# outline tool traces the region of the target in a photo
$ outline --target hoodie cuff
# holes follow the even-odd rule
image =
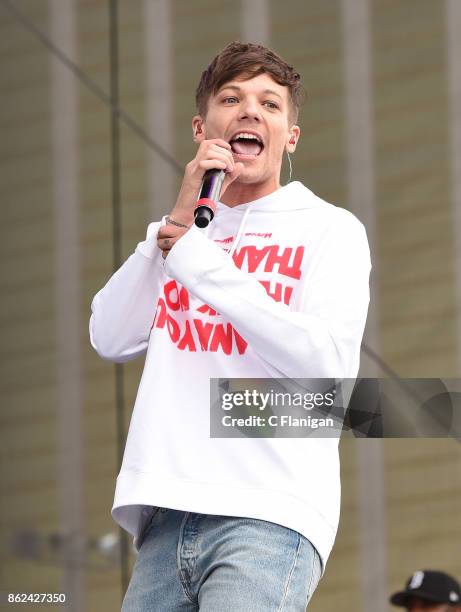
[[[150,259],[153,259],[158,256],[159,250],[157,243],[157,235],[159,230],[162,226],[166,225],[166,219],[167,215],[163,216],[161,221],[155,222],[149,224],[147,230],[146,239],[143,241],[137,244],[136,250],[144,256]]]
[[[203,230],[199,228],[194,224],[174,245],[169,252],[164,262],[164,270],[168,276],[175,279],[187,288],[191,288],[197,284],[205,274],[214,269],[229,261],[229,256],[225,251],[206,236]]]

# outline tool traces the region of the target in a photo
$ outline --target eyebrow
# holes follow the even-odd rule
[[[225,89],[232,89],[240,92],[241,88],[235,85],[226,85],[222,87],[221,88],[218,93]],[[270,89],[265,89],[262,93],[266,94],[270,94],[274,95],[278,97],[283,101],[283,100],[282,96],[278,93]]]

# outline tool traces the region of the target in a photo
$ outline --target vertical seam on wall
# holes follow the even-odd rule
[[[461,41],[459,34],[461,27],[461,6],[459,0],[446,0],[445,7],[447,51],[447,73],[449,116],[450,157],[451,163],[452,198],[454,238],[454,264],[456,300],[456,322],[457,372],[461,371],[461,69],[460,65],[461,49]]]
[[[268,46],[270,42],[270,13],[268,4],[268,0],[241,0],[241,27],[240,27],[242,42],[251,42]]]
[[[173,96],[172,28],[171,21],[171,0],[144,0],[145,79],[147,86],[145,111],[149,134],[153,134],[158,142],[169,154],[173,155],[175,136],[175,128],[173,118],[174,101]],[[149,149],[147,155],[148,221],[156,220],[161,216],[172,209],[176,201],[175,192],[175,174],[171,164],[158,156],[156,152]]]
[[[341,10],[343,37],[346,137],[348,207],[365,225],[372,255],[376,241],[375,206],[376,202],[375,185],[375,148],[373,123],[372,52],[370,32],[369,0],[342,0]],[[387,612],[387,568],[383,441],[359,439],[355,441],[359,495],[360,563],[362,610],[372,609],[378,612]],[[372,259],[373,267],[370,283],[370,304],[364,341],[379,354],[378,297],[373,281],[377,278],[376,262]],[[361,366],[361,376],[367,369],[367,376],[378,376],[376,364],[369,362]]]
[[[66,592],[73,610],[84,610],[84,569],[85,545],[83,499],[82,432],[81,420],[83,383],[80,342],[81,330],[80,301],[81,297],[80,226],[78,103],[79,90],[73,74],[55,56],[50,56],[51,82],[51,127],[55,240],[56,361],[57,373],[57,428],[58,494],[61,533],[64,537],[62,592]],[[55,45],[62,49],[73,61],[77,62],[77,42],[75,8],[74,0],[48,0],[51,37]]]

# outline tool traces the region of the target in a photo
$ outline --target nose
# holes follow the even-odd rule
[[[239,115],[240,119],[244,119],[248,118],[253,120],[260,121],[261,119],[261,115],[257,100],[250,97],[246,97],[242,102],[240,106],[240,110]]]

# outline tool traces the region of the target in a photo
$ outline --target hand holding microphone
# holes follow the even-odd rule
[[[207,183],[205,175],[208,170],[214,170],[218,176],[220,170],[224,171],[224,178],[221,185],[220,196],[224,194],[227,188],[240,174],[244,167],[243,163],[234,161],[230,144],[222,139],[212,139],[201,141],[194,159],[189,162],[186,166],[183,180],[176,204],[170,214],[172,218],[181,222],[190,226],[194,223],[195,216],[194,212],[203,187]],[[199,127],[197,131],[201,135]]]
[[[169,216],[176,224],[180,223],[183,227],[170,223],[160,228],[158,235],[158,246],[162,249],[164,259],[168,252],[177,240],[196,222],[196,217],[204,224],[198,227],[205,227],[212,216],[204,208],[212,208],[211,201],[199,202],[205,198],[215,202],[223,195],[227,188],[242,172],[244,165],[240,162],[235,163],[233,159],[231,145],[222,139],[212,139],[208,140],[202,140],[197,151],[196,157],[186,165],[185,173],[176,203]],[[208,170],[213,171],[207,175]]]

